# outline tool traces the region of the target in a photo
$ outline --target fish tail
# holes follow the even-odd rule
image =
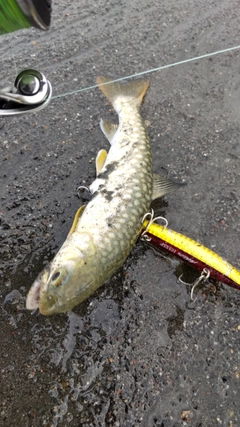
[[[145,94],[149,86],[149,81],[142,79],[133,80],[128,82],[118,81],[113,83],[109,83],[113,80],[111,78],[102,76],[97,77],[97,84],[104,94],[112,104],[116,111],[118,110],[116,101],[121,97],[122,99],[126,97],[126,98],[130,98],[134,99],[139,107],[143,100]]]

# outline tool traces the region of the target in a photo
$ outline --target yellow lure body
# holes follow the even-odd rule
[[[192,263],[191,258],[192,257],[204,264],[208,268],[209,267],[232,281],[237,285],[235,287],[240,289],[240,271],[233,266],[226,260],[211,250],[200,243],[184,235],[159,224],[153,223],[149,225],[148,221],[144,221],[143,227],[148,230],[146,234],[162,240],[163,242],[161,246],[164,250],[164,242],[165,242],[172,246],[166,249],[174,255],[176,250],[180,249],[182,251],[181,258],[187,262]],[[228,284],[232,285],[224,280],[220,276],[220,280]]]

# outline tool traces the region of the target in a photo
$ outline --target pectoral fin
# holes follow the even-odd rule
[[[87,205],[84,205],[80,207],[77,211],[75,215],[73,223],[67,237],[68,239],[75,230],[78,222],[86,206]]]
[[[98,176],[102,169],[105,163],[107,156],[107,151],[105,149],[101,149],[98,154],[96,158],[96,175]]]
[[[185,184],[179,183],[174,182],[164,177],[159,174],[153,174],[153,187],[152,200],[154,200],[163,196],[166,194],[176,190]]]

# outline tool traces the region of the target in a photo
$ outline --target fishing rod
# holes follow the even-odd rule
[[[143,231],[141,235],[141,239],[151,244],[156,248],[166,251],[199,270],[201,273],[200,277],[194,282],[191,294],[192,298],[195,287],[205,281],[210,277],[237,289],[240,290],[240,271],[238,270],[226,260],[213,251],[196,241],[182,234],[168,228],[168,224],[166,219],[161,217],[153,218],[154,214],[153,211],[145,215],[143,219]],[[155,222],[159,219],[165,220],[165,225],[161,225]]]
[[[236,288],[240,290],[240,272],[220,256],[192,239],[158,224],[151,218],[149,222],[144,222],[145,229],[142,234],[142,238],[150,242],[156,247],[161,248],[167,251],[200,270],[202,273],[198,282],[205,280],[209,277],[213,278]],[[42,73],[37,70],[31,69],[27,69],[18,74],[12,87],[8,87],[0,90],[0,116],[22,114],[30,112],[36,112],[48,105],[52,96],[52,88],[50,83]],[[43,30],[48,30],[50,25],[51,15],[51,0],[0,0],[0,35],[26,28],[33,27]],[[120,78],[109,83],[158,71],[178,65],[235,50],[240,48],[240,46],[234,47],[210,53],[152,69],[146,70],[137,74]],[[54,98],[65,96],[95,88],[97,85],[79,89],[71,92],[54,96]]]
[[[28,28],[32,26],[42,30],[48,30],[50,26],[51,16],[51,0],[0,0],[0,35],[15,31],[21,29]],[[21,91],[21,85],[18,86],[18,90],[16,92],[16,82],[18,82],[21,74],[17,77],[13,88],[5,88],[0,91],[0,115],[13,115],[31,112],[36,112],[47,106],[50,100],[68,96],[97,88],[97,84],[90,86],[81,88],[68,92],[52,96],[52,89],[49,81],[47,81],[47,93],[42,93],[39,83],[36,79],[37,75],[27,77],[30,82],[27,86],[31,85],[31,90],[26,93]],[[239,45],[187,59],[139,72],[110,81],[103,84],[109,84],[128,79],[159,71],[191,62],[240,49]],[[17,93],[20,95],[13,100],[7,99],[14,102],[7,105],[4,101],[10,93]],[[36,104],[33,95],[38,95]],[[24,73],[28,70],[23,70]]]
[[[48,30],[50,26],[51,16],[51,0],[0,0],[0,35],[8,33],[22,29],[33,27],[43,30]]]
[[[34,27],[43,30],[48,30],[50,26],[52,7],[52,0],[0,0],[0,35],[27,28]],[[48,93],[37,105],[36,109],[34,109],[34,102],[28,97],[27,104],[24,97],[13,100],[15,103],[14,108],[7,108],[4,103],[4,109],[10,110],[3,112],[3,110],[1,99],[6,99],[6,93],[3,97],[3,92],[12,92],[9,88],[1,90],[0,95],[0,115],[5,115],[22,114],[28,112],[38,111],[43,108],[49,103],[50,99],[55,99],[68,96],[97,88],[97,84],[90,86],[81,88],[65,93],[54,95],[52,98],[52,89],[48,80]],[[122,81],[131,78],[137,77],[195,61],[234,51],[240,49],[240,45],[239,45],[197,56],[154,68],[142,71],[107,82],[106,84],[110,84],[118,81]],[[35,75],[30,86],[36,90]],[[19,108],[19,104],[24,104],[25,108]],[[31,103],[31,107],[27,107],[25,106]],[[20,95],[25,95],[27,94],[19,92]],[[12,91],[15,92],[15,84]],[[41,104],[42,108],[38,108]],[[26,95],[33,95],[31,93]],[[18,81],[18,75],[16,79]]]

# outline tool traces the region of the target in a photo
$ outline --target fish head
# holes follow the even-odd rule
[[[75,236],[66,240],[66,241],[51,263],[47,266],[37,278],[33,284],[27,297],[26,307],[31,310],[39,308],[40,313],[47,316],[68,311],[88,297],[91,293],[98,276],[98,266],[96,248],[90,235],[83,235],[77,242],[73,241]]]

